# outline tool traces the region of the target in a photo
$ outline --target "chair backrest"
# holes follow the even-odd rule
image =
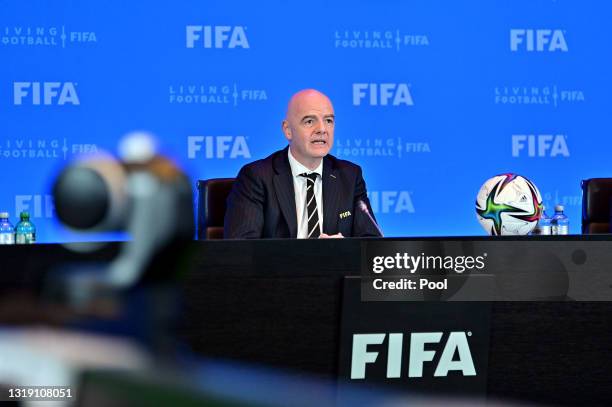
[[[612,190],[612,178],[594,178],[583,180],[581,184],[582,188],[582,233],[587,234],[610,233],[610,225]]]
[[[226,200],[232,188],[235,178],[215,178],[217,179],[201,180],[197,181],[198,193],[198,219],[197,236],[199,240],[210,239],[223,239],[223,231],[224,219],[226,208]]]

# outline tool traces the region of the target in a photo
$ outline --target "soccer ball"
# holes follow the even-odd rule
[[[476,212],[480,225],[491,235],[527,235],[534,229],[542,213],[542,198],[536,186],[529,180],[519,175],[509,173],[495,176],[487,180],[481,187],[476,199]]]

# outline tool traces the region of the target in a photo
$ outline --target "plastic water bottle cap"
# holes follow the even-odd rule
[[[564,206],[562,205],[556,205],[555,207],[555,211],[558,212],[563,212],[564,208]]]
[[[0,218],[7,218],[9,217],[9,213],[7,212],[0,212]]]

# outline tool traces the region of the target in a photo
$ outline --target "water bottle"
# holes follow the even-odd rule
[[[567,216],[563,213],[564,209],[563,205],[555,205],[555,213],[552,219],[552,235],[569,235],[569,220]]]
[[[29,217],[29,213],[24,211],[20,213],[20,220],[15,227],[15,243],[20,244],[30,244],[35,243],[36,237],[36,230],[34,225],[30,222]]]
[[[545,207],[543,205],[541,216],[534,230],[533,235],[552,235],[552,219],[547,215],[545,211]]]
[[[9,214],[6,212],[0,212],[0,244],[15,244],[15,236],[13,227],[9,220]]]

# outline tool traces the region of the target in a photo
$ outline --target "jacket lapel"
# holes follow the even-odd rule
[[[323,215],[324,219],[323,224],[323,232],[329,234],[333,234],[337,233],[338,212],[338,207],[339,191],[337,170],[333,168],[329,159],[324,158],[322,181],[323,193],[322,197],[323,201]]]
[[[273,181],[279,205],[283,215],[288,225],[290,237],[294,238],[297,237],[297,219],[294,188],[291,170],[288,160],[288,149],[284,148],[274,159],[274,167],[275,173]]]

